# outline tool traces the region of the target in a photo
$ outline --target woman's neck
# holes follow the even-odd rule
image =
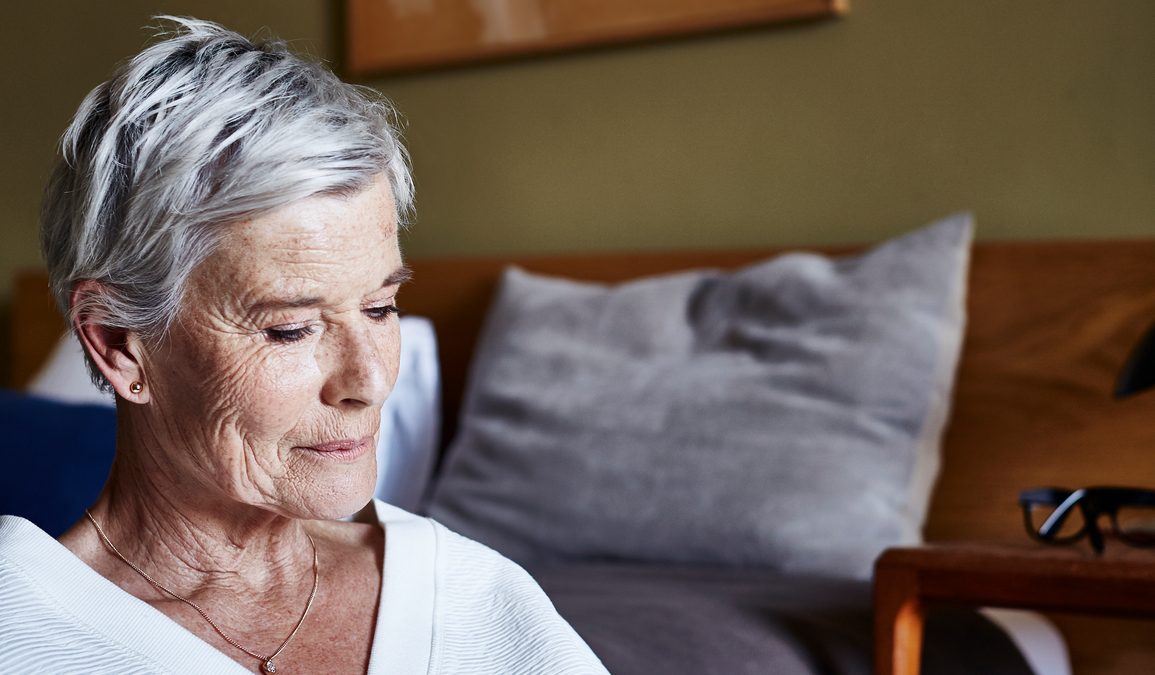
[[[108,481],[90,513],[122,555],[174,590],[183,589],[191,593],[221,591],[246,594],[264,594],[277,589],[292,589],[312,581],[312,549],[302,521],[281,515],[257,506],[240,503],[193,479],[181,480],[172,470],[149,461],[152,455],[130,443],[122,443]],[[79,534],[87,552],[92,554],[95,532],[86,518],[60,539],[67,546]],[[99,548],[106,555],[111,554],[101,540]]]

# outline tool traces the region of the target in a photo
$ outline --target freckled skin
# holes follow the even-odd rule
[[[368,663],[379,598],[385,534],[379,526],[331,520],[357,511],[371,499],[376,479],[375,451],[380,408],[395,382],[399,356],[399,328],[396,314],[381,309],[394,305],[402,262],[389,183],[382,179],[355,195],[314,197],[228,227],[222,247],[193,271],[173,327],[154,345],[129,334],[100,364],[119,392],[117,455],[109,480],[91,511],[123,554],[163,583],[202,606],[237,642],[269,654],[284,640],[301,614],[313,583],[311,537],[317,548],[321,580],[315,602],[301,631],[277,661],[295,672],[364,672]],[[60,537],[60,542],[104,577],[159,610],[237,662],[256,671],[258,663],[223,640],[192,608],[157,591],[106,548],[85,518]],[[340,460],[308,449],[324,442],[367,439],[370,449],[357,459]],[[142,393],[130,396],[127,383],[139,378],[146,385]],[[90,348],[101,341],[85,332]]]
[[[395,315],[382,319],[365,315],[364,309],[393,305],[397,287],[381,287],[385,277],[402,265],[388,191],[380,189],[351,197],[316,198],[231,227],[219,251],[194,271],[177,319],[165,341],[145,358],[152,400],[139,417],[182,481],[196,483],[198,490],[220,491],[222,497],[297,517],[335,518],[355,511],[371,498],[375,480],[375,456],[371,452],[352,464],[344,464],[295,449],[325,442],[377,435],[380,408],[395,381],[399,354],[399,331]],[[251,313],[250,308],[260,302],[291,298],[320,298],[318,306]],[[293,343],[277,343],[264,331],[277,326],[307,326],[313,333]]]

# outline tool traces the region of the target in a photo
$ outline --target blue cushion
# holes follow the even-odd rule
[[[115,450],[116,410],[108,406],[65,404],[8,390],[0,390],[0,426],[4,440],[0,448],[0,514],[21,516],[30,520],[55,538],[83,516],[84,511],[98,496],[110,470]]]

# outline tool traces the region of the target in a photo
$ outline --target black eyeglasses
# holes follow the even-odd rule
[[[1116,487],[1092,487],[1073,490],[1062,488],[1047,487],[1028,490],[1021,493],[1019,499],[1027,532],[1032,538],[1048,544],[1067,545],[1088,537],[1095,552],[1101,555],[1104,549],[1104,535],[1098,524],[1101,516],[1109,516],[1113,535],[1125,543],[1137,547],[1155,547],[1155,491],[1138,488]]]

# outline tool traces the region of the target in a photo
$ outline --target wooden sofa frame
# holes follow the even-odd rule
[[[967,331],[940,473],[924,533],[929,541],[1024,540],[1016,498],[1022,488],[1045,485],[1076,487],[1100,484],[1155,486],[1155,391],[1119,402],[1111,397],[1114,380],[1135,341],[1155,319],[1155,239],[1122,241],[980,242],[974,248],[969,286]],[[556,256],[410,260],[415,279],[400,294],[402,310],[431,318],[438,334],[444,389],[445,438],[451,438],[475,342],[504,265],[516,264],[532,271],[594,281],[611,282],[694,267],[734,268],[779,253],[779,249],[740,251],[704,251]],[[64,326],[48,299],[45,274],[38,271],[18,276],[13,302],[12,372],[15,386],[26,382],[51,348]],[[1087,619],[1071,618],[1058,621],[1070,639],[1077,664],[1081,657],[1078,633],[1136,634],[1135,639],[1155,642],[1155,627],[1087,628]],[[1087,638],[1086,650],[1100,648],[1112,638]]]

